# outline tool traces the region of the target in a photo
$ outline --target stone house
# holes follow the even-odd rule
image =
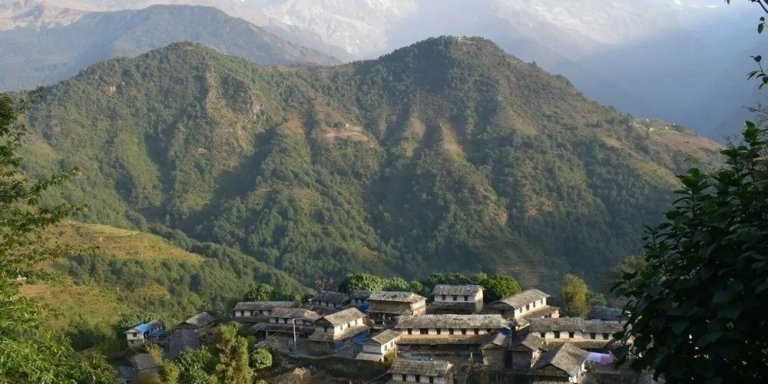
[[[397,343],[402,333],[391,330],[386,330],[378,334],[363,342],[362,346],[362,350],[356,357],[357,360],[363,360],[380,362],[384,360],[384,356],[397,350]]]
[[[559,317],[559,308],[546,305],[549,295],[537,289],[528,289],[517,294],[501,299],[486,306],[484,312],[487,313],[496,313],[500,314],[506,318],[515,319],[544,318],[554,318]]]
[[[362,305],[364,306],[368,305],[368,299],[372,291],[362,290],[358,290],[350,293],[349,298],[350,296],[350,304],[358,308]]]
[[[529,333],[524,336],[518,337],[509,347],[510,355],[509,353],[510,361],[508,367],[514,371],[527,372],[539,358],[543,344],[544,346],[544,339],[531,333]]]
[[[210,314],[206,312],[201,312],[187,319],[175,327],[174,332],[181,329],[186,329],[195,331],[200,337],[203,343],[210,342],[213,338],[213,334],[216,330],[218,325],[218,320]]]
[[[315,322],[322,317],[316,312],[303,308],[275,308],[267,321],[259,322],[253,329],[257,331],[263,331],[267,333],[277,333],[292,334],[294,330],[294,323],[297,334],[305,336],[311,334],[314,330]]]
[[[480,312],[483,307],[483,289],[478,285],[455,285],[439,284],[434,287],[432,294],[433,301],[428,307],[427,312],[431,314],[471,314]]]
[[[335,353],[344,348],[349,347],[352,341],[361,338],[366,338],[370,328],[366,323],[366,315],[355,308],[349,308],[338,312],[324,316],[319,319],[315,322],[314,332],[308,338],[308,345],[310,353],[317,355],[326,355]]]
[[[289,301],[255,301],[253,302],[238,302],[233,309],[233,317],[236,322],[246,324],[251,324],[268,319],[275,308],[292,308],[297,306],[295,302]]]
[[[387,328],[393,324],[397,317],[403,315],[422,315],[426,313],[426,298],[411,292],[391,291],[373,291],[367,299],[369,304],[368,313],[369,318],[375,323],[375,327],[379,329]]]
[[[403,333],[398,343],[401,349],[406,348],[415,351],[425,351],[443,353],[450,353],[476,351],[504,327],[508,327],[508,322],[497,314],[473,315],[459,315],[444,314],[440,315],[425,315],[421,316],[405,315],[400,317],[394,327],[394,329]]]
[[[614,341],[612,334],[623,329],[623,323],[615,321],[589,320],[573,317],[575,318],[554,318],[530,319],[528,329],[529,332],[542,338],[548,343],[571,343],[580,347],[592,350],[601,350],[605,348]]]
[[[199,335],[194,330],[186,329],[178,329],[169,337],[166,343],[164,351],[164,355],[166,359],[171,360],[179,356],[182,352],[199,349],[201,345]]]
[[[507,349],[509,348],[509,337],[501,332],[499,332],[491,339],[480,347],[482,355],[482,360],[483,364],[494,369],[501,369],[505,368],[506,364]]]
[[[386,384],[397,383],[415,383],[453,384],[453,364],[446,361],[423,361],[400,359],[396,359],[392,365],[388,372],[393,376]]]
[[[344,308],[351,301],[348,295],[343,293],[328,291],[324,291],[309,300],[312,309],[321,313],[330,313],[338,311]]]
[[[532,383],[538,384],[562,382],[567,383],[581,383],[586,374],[586,363],[588,352],[568,343],[565,343],[554,348],[543,354],[539,360],[535,363],[529,373],[532,378]]]
[[[140,324],[124,332],[126,338],[127,346],[131,348],[144,345],[147,342],[158,339],[165,334],[162,323],[156,319],[149,322]]]

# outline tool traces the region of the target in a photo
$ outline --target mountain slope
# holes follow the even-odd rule
[[[32,26],[0,32],[0,50],[14,53],[0,57],[0,89],[13,89],[30,88],[55,82],[70,76],[96,62],[119,56],[133,56],[180,41],[191,41],[201,43],[235,56],[246,58],[256,63],[281,65],[300,64],[336,64],[335,59],[312,50],[291,44],[243,20],[229,16],[223,12],[210,7],[176,6],[154,6],[145,9],[103,13],[89,13],[70,24],[40,29]]]
[[[162,222],[195,238],[229,245],[300,278],[305,283],[353,269],[415,277],[430,271],[465,270],[505,270],[523,275],[532,284],[567,270],[596,279],[602,269],[639,249],[642,225],[656,221],[677,183],[672,172],[687,164],[690,156],[706,164],[717,151],[717,144],[663,123],[639,121],[586,99],[562,76],[553,76],[507,55],[485,39],[444,37],[421,42],[375,60],[328,68],[292,68],[258,67],[195,45],[178,44],[131,59],[115,60],[100,64],[43,92],[43,101],[30,112],[29,126],[34,135],[28,146],[31,171],[78,166],[83,176],[62,194],[65,199],[89,202],[88,220],[125,225]]]

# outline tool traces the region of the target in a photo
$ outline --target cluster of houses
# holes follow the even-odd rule
[[[616,344],[611,335],[622,329],[623,325],[615,311],[602,311],[609,314],[590,319],[560,317],[558,308],[547,305],[549,295],[536,289],[530,289],[484,306],[482,287],[475,285],[436,285],[432,292],[432,300],[411,292],[357,291],[348,294],[337,292],[322,292],[310,300],[308,305],[301,306],[297,303],[277,301],[237,303],[232,314],[235,320],[253,331],[267,336],[279,334],[292,335],[307,345],[307,353],[316,356],[331,356],[343,351],[353,351],[352,358],[362,362],[378,362],[393,359],[390,382],[453,383],[455,365],[467,357],[476,363],[481,363],[489,369],[525,377],[526,382],[562,382],[579,383],[584,379],[588,365],[613,361],[609,351]]]

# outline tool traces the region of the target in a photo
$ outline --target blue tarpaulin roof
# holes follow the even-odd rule
[[[145,323],[141,324],[140,324],[134,327],[134,329],[139,331],[142,333],[144,333],[149,332],[152,328],[149,324]]]

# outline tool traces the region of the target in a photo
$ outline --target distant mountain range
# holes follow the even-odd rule
[[[254,63],[276,65],[317,64],[325,65],[339,63],[335,59],[321,53],[285,41],[243,20],[229,16],[216,8],[197,6],[154,6],[144,9],[102,13],[86,13],[74,20],[63,19],[72,23],[60,25],[53,22],[44,26],[30,25],[0,32],[0,50],[7,53],[0,57],[0,89],[23,89],[56,82],[71,76],[93,63],[116,57],[137,55],[178,41],[188,41],[201,43],[225,53],[249,59]]]
[[[290,274],[309,286],[316,278],[337,277],[350,270],[419,277],[431,271],[505,271],[517,275],[526,285],[554,283],[563,271],[579,273],[595,283],[603,270],[625,256],[639,253],[643,225],[657,222],[677,183],[673,174],[690,164],[711,165],[719,146],[668,122],[639,120],[588,100],[566,80],[506,54],[486,39],[442,37],[414,44],[377,59],[330,67],[264,67],[193,44],[176,44],[133,58],[116,59],[93,66],[73,78],[43,90],[41,102],[31,108],[27,123],[30,133],[26,155],[31,175],[77,166],[83,175],[56,197],[90,205],[82,220],[135,228],[162,227],[183,232],[196,239],[229,246]]]
[[[90,13],[142,8],[154,4],[184,4],[213,6],[256,25],[281,38],[318,51],[305,56],[290,54],[281,61],[327,63],[333,61],[317,52],[346,61],[371,57],[427,37],[441,35],[477,35],[489,38],[524,61],[534,61],[545,70],[566,75],[579,89],[600,102],[639,116],[664,118],[718,139],[739,131],[743,119],[750,116],[742,106],[752,105],[765,98],[754,92],[757,84],[746,82],[746,73],[754,67],[749,55],[762,54],[759,37],[755,32],[758,14],[746,1],[727,5],[721,0],[646,0],[627,2],[536,0],[470,2],[455,0],[403,0],[359,1],[337,0],[136,0],[114,1],[80,0],[13,0],[0,5],[0,38],[6,57],[0,89],[29,87],[63,78],[97,60],[167,44],[171,39],[196,41],[212,45],[228,53],[242,56],[245,42],[237,49],[226,49],[233,41],[256,39],[248,28],[240,27],[229,30],[218,23],[194,23],[196,34],[191,34],[183,14],[165,19],[162,28],[147,26],[144,33],[139,25],[111,43],[100,39],[101,35],[117,36],[97,22],[82,23],[72,33],[66,26],[73,25]],[[232,41],[219,37],[206,40],[199,36],[221,36],[216,30],[226,30]],[[120,18],[133,17],[131,13],[121,13]],[[117,19],[101,15],[119,26]],[[76,47],[73,55],[64,47]],[[182,32],[172,32],[178,23]]]

